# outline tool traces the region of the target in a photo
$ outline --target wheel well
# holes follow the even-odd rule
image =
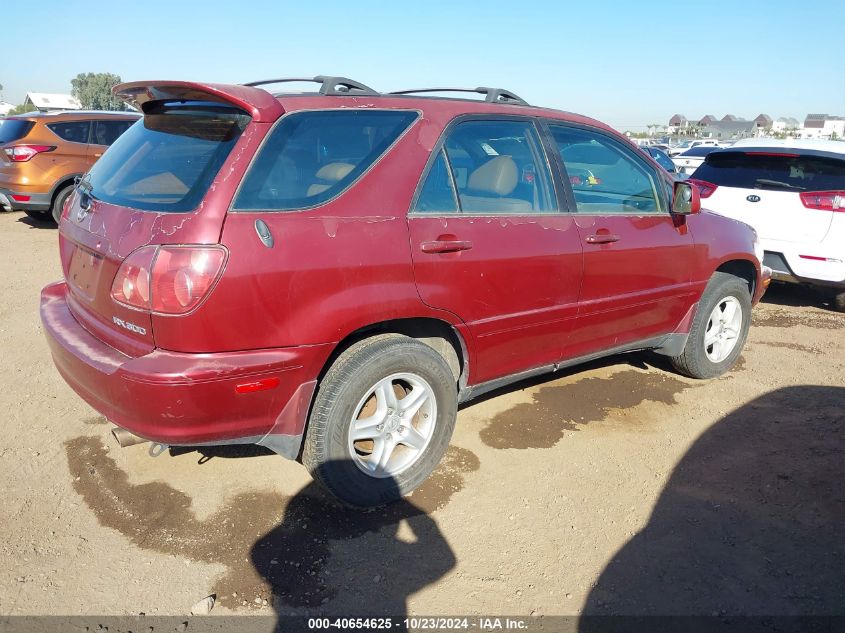
[[[438,319],[424,318],[410,318],[385,321],[363,327],[347,335],[335,348],[321,373],[320,379],[339,355],[353,344],[374,335],[389,333],[403,334],[426,344],[439,353],[444,359],[453,373],[456,381],[462,381],[466,372],[466,348],[459,334],[451,325]]]
[[[717,268],[716,272],[720,272],[727,273],[745,280],[748,284],[750,293],[753,298],[754,295],[757,276],[756,270],[753,264],[747,260],[732,260],[722,264]]]
[[[73,184],[76,177],[77,176],[73,176],[59,182],[54,189],[51,196],[51,207],[55,201],[59,193],[64,188],[69,185]]]

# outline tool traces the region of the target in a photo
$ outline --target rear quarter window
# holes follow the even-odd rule
[[[293,113],[283,118],[270,133],[246,175],[233,204],[233,210],[257,210],[280,211],[296,210],[316,206],[340,194],[353,184],[365,171],[379,159],[418,116],[416,112],[402,111],[364,111],[327,110]]]
[[[34,122],[22,119],[0,118],[0,144],[9,143],[20,139],[26,136],[34,125]]]
[[[721,151],[708,156],[706,160],[694,173],[692,177],[715,185],[749,189],[758,189],[806,191],[824,191],[845,189],[845,159],[785,153]]]
[[[83,144],[87,144],[89,139],[90,121],[68,121],[49,124],[46,126],[54,133],[65,141]]]

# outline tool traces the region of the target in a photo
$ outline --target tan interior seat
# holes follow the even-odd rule
[[[313,184],[307,189],[307,197],[315,196],[325,191],[344,178],[354,169],[354,165],[348,163],[338,162],[336,163],[329,163],[320,168],[316,173],[315,178],[323,182],[318,182]]]
[[[491,159],[470,173],[467,182],[466,192],[460,195],[462,210],[466,212],[494,212],[501,213],[531,211],[533,207],[532,203],[526,200],[508,197],[514,190],[518,183],[518,168],[511,156],[503,155]]]

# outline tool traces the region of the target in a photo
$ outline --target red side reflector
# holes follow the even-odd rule
[[[31,197],[32,196],[26,195],[12,194],[11,197],[16,201],[21,202],[25,202],[30,201]]]
[[[829,258],[819,256],[805,255],[799,255],[800,258],[809,260],[820,261],[829,261]]]
[[[240,394],[249,393],[265,390],[268,390],[277,387],[280,383],[280,378],[276,377],[272,377],[239,384],[235,386],[235,391]]]

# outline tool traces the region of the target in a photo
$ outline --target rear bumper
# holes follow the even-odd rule
[[[49,193],[35,193],[14,191],[10,189],[0,187],[0,207],[5,211],[19,210],[48,211],[51,206],[51,197]],[[16,200],[14,196],[21,196],[28,197],[28,200]]]
[[[260,443],[287,457],[295,458],[298,454],[317,375],[331,348],[327,345],[209,354],[187,354],[160,350],[135,358],[123,354],[94,337],[76,321],[66,304],[67,285],[60,282],[44,287],[41,296],[41,316],[55,365],[69,386],[89,404],[113,423],[149,440],[170,445],[198,445],[248,443]],[[278,385],[269,389],[239,393],[235,387],[265,379],[278,379]]]
[[[761,240],[765,250],[764,263],[773,269],[773,278],[782,281],[826,287],[841,288],[845,287],[845,253],[825,244],[810,244],[792,243],[769,240]]]

